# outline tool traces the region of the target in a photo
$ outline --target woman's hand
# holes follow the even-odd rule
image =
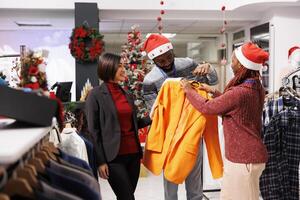
[[[108,179],[109,175],[109,171],[108,166],[107,164],[102,164],[104,165],[100,165],[98,169],[100,177],[104,179]]]
[[[181,79],[180,82],[181,86],[184,90],[193,89],[190,83],[185,79]]]
[[[216,90],[214,90],[216,89],[204,83],[200,84],[200,85],[199,89],[203,90],[209,93],[214,94]]]

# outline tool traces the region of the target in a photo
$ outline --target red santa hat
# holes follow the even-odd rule
[[[300,66],[300,47],[296,46],[292,47],[291,47],[288,52],[288,58],[289,62],[292,67],[297,68]]]
[[[246,68],[252,70],[258,70],[256,71],[263,69],[264,66],[263,66],[266,61],[268,60],[269,54],[265,51],[257,46],[256,44],[249,42],[244,44],[235,50],[235,54],[240,63]]]
[[[151,34],[144,43],[143,48],[143,49],[147,54],[150,59],[154,59],[154,58],[163,54],[172,49],[173,49],[173,47],[169,40],[165,37],[159,34]]]

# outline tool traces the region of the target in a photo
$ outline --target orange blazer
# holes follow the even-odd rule
[[[146,168],[150,170],[153,174],[158,175],[164,170],[164,175],[166,179],[174,183],[179,184],[184,181],[194,167],[199,148],[200,139],[203,135],[208,154],[209,162],[213,178],[220,178],[223,174],[223,164],[219,142],[217,116],[208,115],[204,115],[199,112],[189,103],[181,86],[178,78],[172,78],[165,81],[156,99],[151,112],[152,124],[146,140],[145,151],[143,159],[143,163]],[[207,92],[198,90],[198,93],[204,97],[208,97]]]

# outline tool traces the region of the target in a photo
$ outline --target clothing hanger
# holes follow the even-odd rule
[[[32,158],[27,162],[32,165],[36,168],[37,172],[41,173],[42,174],[46,173],[45,172],[45,166],[40,158]]]
[[[285,86],[286,87],[281,87],[279,90],[280,94],[284,97],[288,99],[289,99],[289,95],[288,97],[289,94],[291,98],[292,97],[299,101],[300,101],[300,97],[298,95],[296,91],[289,87]]]
[[[41,151],[39,151],[35,153],[35,157],[41,159],[44,164],[46,164],[50,159],[48,155],[45,151],[39,150]]]
[[[50,159],[57,161],[57,158],[56,157],[48,146],[44,145],[41,147],[42,152],[43,151],[46,152]]]
[[[37,176],[37,171],[35,167],[33,165],[26,163],[24,166],[24,168],[29,169],[27,170],[32,171],[30,172],[36,176]]]
[[[9,196],[3,193],[0,193],[0,200],[10,200]]]
[[[23,197],[25,197],[30,199],[34,199],[34,193],[32,188],[29,183],[28,183],[26,179],[22,178],[12,178],[10,179],[9,179],[5,186],[3,190],[4,193],[11,197],[17,195]]]
[[[46,143],[45,141],[45,145],[47,145],[51,151],[52,152],[56,154],[59,154],[59,150],[58,150],[56,146],[55,148],[55,145],[51,142],[47,141]]]
[[[35,174],[31,173],[33,172],[28,169],[29,168],[22,168],[24,167],[17,169],[16,172],[17,177],[22,178],[24,178],[28,182],[31,187],[36,188],[38,187],[38,181]]]
[[[282,84],[283,86],[287,86],[289,84],[290,80],[289,81],[290,76],[300,71],[300,67],[296,68],[296,69],[292,71],[288,74],[282,78]]]
[[[71,124],[72,123],[66,123],[65,126],[65,128],[73,128]]]
[[[44,164],[45,164],[51,159],[57,161],[57,159],[55,155],[53,154],[52,150],[49,145],[49,141],[48,143],[46,142],[45,141],[46,138],[44,138],[41,142],[41,143],[37,145],[38,152],[37,153],[37,157],[41,158]]]
[[[2,191],[7,195],[10,197],[16,196],[25,197],[30,199],[34,199],[34,194],[33,189],[27,180],[27,179],[19,177],[17,177],[17,170],[22,168],[23,168],[23,160],[21,159],[18,167],[20,167],[16,170],[12,172],[12,175],[10,179],[6,182],[4,187]],[[22,176],[23,174],[21,173],[24,173],[20,171],[20,175]],[[27,177],[32,175],[24,175],[27,176]]]

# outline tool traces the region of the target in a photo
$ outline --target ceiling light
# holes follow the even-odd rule
[[[22,27],[26,26],[27,27],[47,27],[52,26],[52,24],[48,22],[39,21],[41,22],[33,21],[15,21],[15,22],[18,26]]]
[[[167,38],[174,38],[176,35],[176,33],[163,33],[161,34]],[[154,33],[149,33],[146,35],[146,39],[147,38],[152,34]]]

